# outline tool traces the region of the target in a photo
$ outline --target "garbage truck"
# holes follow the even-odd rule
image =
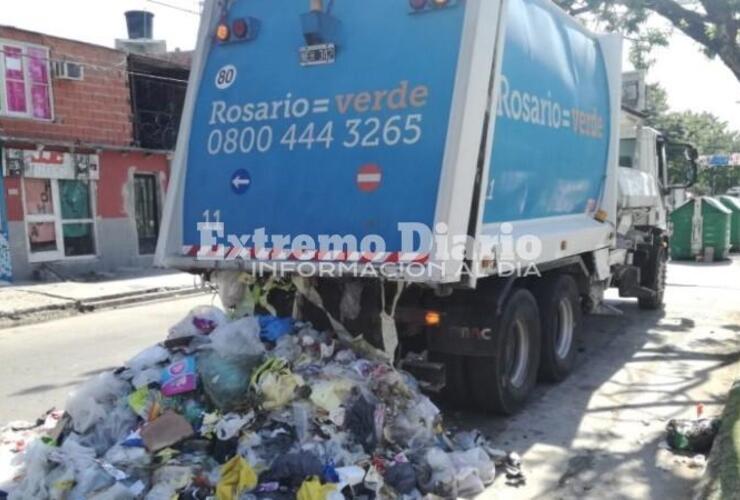
[[[668,249],[665,199],[673,189],[687,187],[695,174],[695,151],[685,146],[686,169],[670,166],[661,134],[625,119],[621,101],[621,40],[617,34],[593,34],[548,0],[230,0],[205,2],[156,256],[160,265],[205,275],[220,285],[225,307],[236,307],[244,298],[231,292],[245,286],[258,307],[271,305],[279,311],[335,331],[340,338],[391,359],[418,378],[423,389],[455,403],[509,415],[521,408],[538,380],[560,381],[571,372],[584,313],[608,312],[603,293],[612,286],[647,310],[662,307]],[[668,178],[679,169],[685,174],[679,183]]]

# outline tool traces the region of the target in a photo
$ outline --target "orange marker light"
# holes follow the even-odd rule
[[[228,25],[226,24],[219,24],[219,25],[216,30],[216,38],[219,40],[223,42],[228,41],[228,40],[230,36],[230,30]]]
[[[439,312],[433,311],[428,311],[425,316],[425,322],[426,326],[438,326],[441,321],[441,317]]]

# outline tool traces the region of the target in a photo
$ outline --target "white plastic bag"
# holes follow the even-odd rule
[[[221,302],[224,307],[229,310],[236,308],[242,301],[247,291],[247,283],[241,279],[243,273],[239,271],[218,271],[213,274],[212,279],[213,283],[216,284]]]
[[[135,374],[145,370],[154,368],[158,365],[165,362],[169,359],[170,355],[169,351],[160,345],[155,345],[144,350],[127,362],[125,366],[131,369]]]
[[[265,348],[260,339],[260,325],[258,319],[254,317],[247,317],[222,325],[212,332],[210,336],[212,348],[222,357],[248,356],[260,356],[265,353]]]
[[[426,461],[432,471],[432,481],[436,483],[451,483],[454,479],[456,470],[449,454],[438,448],[430,448],[426,454]]]
[[[103,418],[97,422],[90,432],[80,438],[80,444],[94,449],[97,454],[102,455],[112,446],[126,437],[137,427],[137,416],[130,408],[125,400],[120,400],[109,409]]]
[[[471,467],[465,467],[457,472],[455,477],[457,493],[458,496],[464,498],[471,498],[480,494],[485,490],[485,487],[475,468]]]
[[[105,372],[94,378],[90,379],[70,394],[65,405],[65,409],[72,419],[74,430],[79,433],[83,434],[106,417],[115,402],[120,398],[128,394],[130,390],[130,385],[117,377],[111,372]]]
[[[51,453],[54,448],[45,444],[40,441],[34,441],[21,456],[25,464],[25,468],[23,471],[23,478],[18,486],[9,493],[8,500],[22,500],[36,498],[48,498],[50,495],[49,486],[46,480],[49,473],[53,466],[49,460]]]
[[[116,445],[108,450],[104,456],[105,461],[118,468],[127,470],[141,468],[147,466],[151,461],[151,457],[145,448]]]
[[[480,446],[466,451],[452,452],[449,455],[457,470],[461,471],[467,468],[471,468],[475,469],[480,480],[486,485],[493,483],[495,476],[495,465],[486,452]]]
[[[174,326],[170,328],[168,338],[169,340],[186,337],[209,334],[220,326],[228,323],[228,319],[225,313],[221,309],[211,306],[199,306],[191,310],[186,317]]]
[[[52,458],[56,461],[74,469],[75,473],[75,485],[66,498],[68,500],[86,500],[93,494],[109,488],[116,482],[97,462],[95,450],[81,444],[78,437],[74,434],[69,436],[58,450],[52,453]]]
[[[116,483],[108,489],[93,495],[87,500],[134,500],[136,497],[127,487],[120,483]]]
[[[181,466],[173,466],[167,465],[156,470],[153,478],[154,486],[145,497],[145,500],[169,500],[176,495],[177,491],[186,487],[192,479],[192,472],[190,468]]]
[[[132,380],[132,385],[137,389],[148,386],[152,383],[156,383],[160,382],[162,370],[161,368],[150,368],[139,372],[135,374]]]

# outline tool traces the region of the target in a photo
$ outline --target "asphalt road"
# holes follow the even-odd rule
[[[740,373],[740,258],[730,262],[711,264],[670,264],[665,312],[640,312],[634,300],[620,300],[612,295],[609,303],[624,311],[622,316],[587,317],[576,372],[562,384],[539,386],[526,410],[514,417],[504,418],[468,413],[446,412],[447,421],[453,425],[479,428],[491,436],[498,447],[522,454],[527,485],[517,488],[506,485],[505,478],[499,477],[483,498],[656,498],[689,499],[701,471],[661,447],[667,419],[694,416],[697,403],[703,403],[705,415],[719,415],[729,386]],[[210,302],[211,297],[203,296],[104,312],[0,331],[0,423],[21,419],[32,419],[53,406],[62,407],[67,393],[74,385],[104,370],[114,368],[144,348],[163,339],[169,327],[196,305]]]
[[[527,484],[518,488],[507,485],[503,476],[481,498],[529,499],[534,498],[561,499],[691,499],[703,469],[690,467],[690,458],[676,456],[664,447],[665,425],[672,418],[695,418],[697,403],[704,404],[704,416],[719,416],[732,382],[740,376],[740,257],[732,261],[711,264],[673,263],[669,266],[665,312],[639,311],[635,300],[619,299],[612,293],[610,303],[624,312],[620,317],[587,317],[581,344],[579,366],[569,379],[558,385],[541,386],[526,409],[518,415],[507,419],[468,414],[454,416],[456,422],[485,429],[499,447],[518,452],[522,457]]]
[[[116,368],[145,348],[163,340],[169,328],[180,320],[195,306],[212,303],[209,294],[134,307],[100,312],[10,329],[0,330],[0,424],[15,420],[33,420],[52,407],[62,408],[67,395],[74,386],[103,371]]]

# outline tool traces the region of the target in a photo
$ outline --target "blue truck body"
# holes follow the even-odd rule
[[[584,33],[582,27],[566,22],[541,0],[514,0],[508,6],[501,83],[488,185],[493,186],[485,205],[484,223],[522,220],[582,213],[596,205],[604,185],[608,160],[611,110],[606,66],[598,41]]]
[[[223,234],[216,231],[207,246],[220,249],[219,260],[235,246],[227,235],[304,235],[315,241],[323,234],[382,237],[386,256],[404,252],[399,224],[412,223],[434,228],[439,224],[474,238],[504,222],[563,220],[569,231],[594,231],[592,214],[610,206],[617,130],[619,55],[603,38],[590,33],[546,0],[451,0],[440,8],[430,1],[419,11],[406,0],[330,1],[322,11],[309,11],[309,1],[282,0],[207,2],[173,169],[174,173],[158,255],[161,263],[182,268],[244,267],[244,263],[222,263],[203,249],[202,223],[223,223]],[[250,33],[240,40],[231,31],[226,42],[216,37],[220,25],[235,29],[240,20]],[[601,233],[584,240],[582,251],[606,245]],[[272,243],[266,242],[267,260],[283,258],[269,252]],[[246,237],[237,246],[249,247],[255,240]],[[442,275],[438,281],[453,281],[460,276]],[[248,250],[242,257],[255,258]]]

